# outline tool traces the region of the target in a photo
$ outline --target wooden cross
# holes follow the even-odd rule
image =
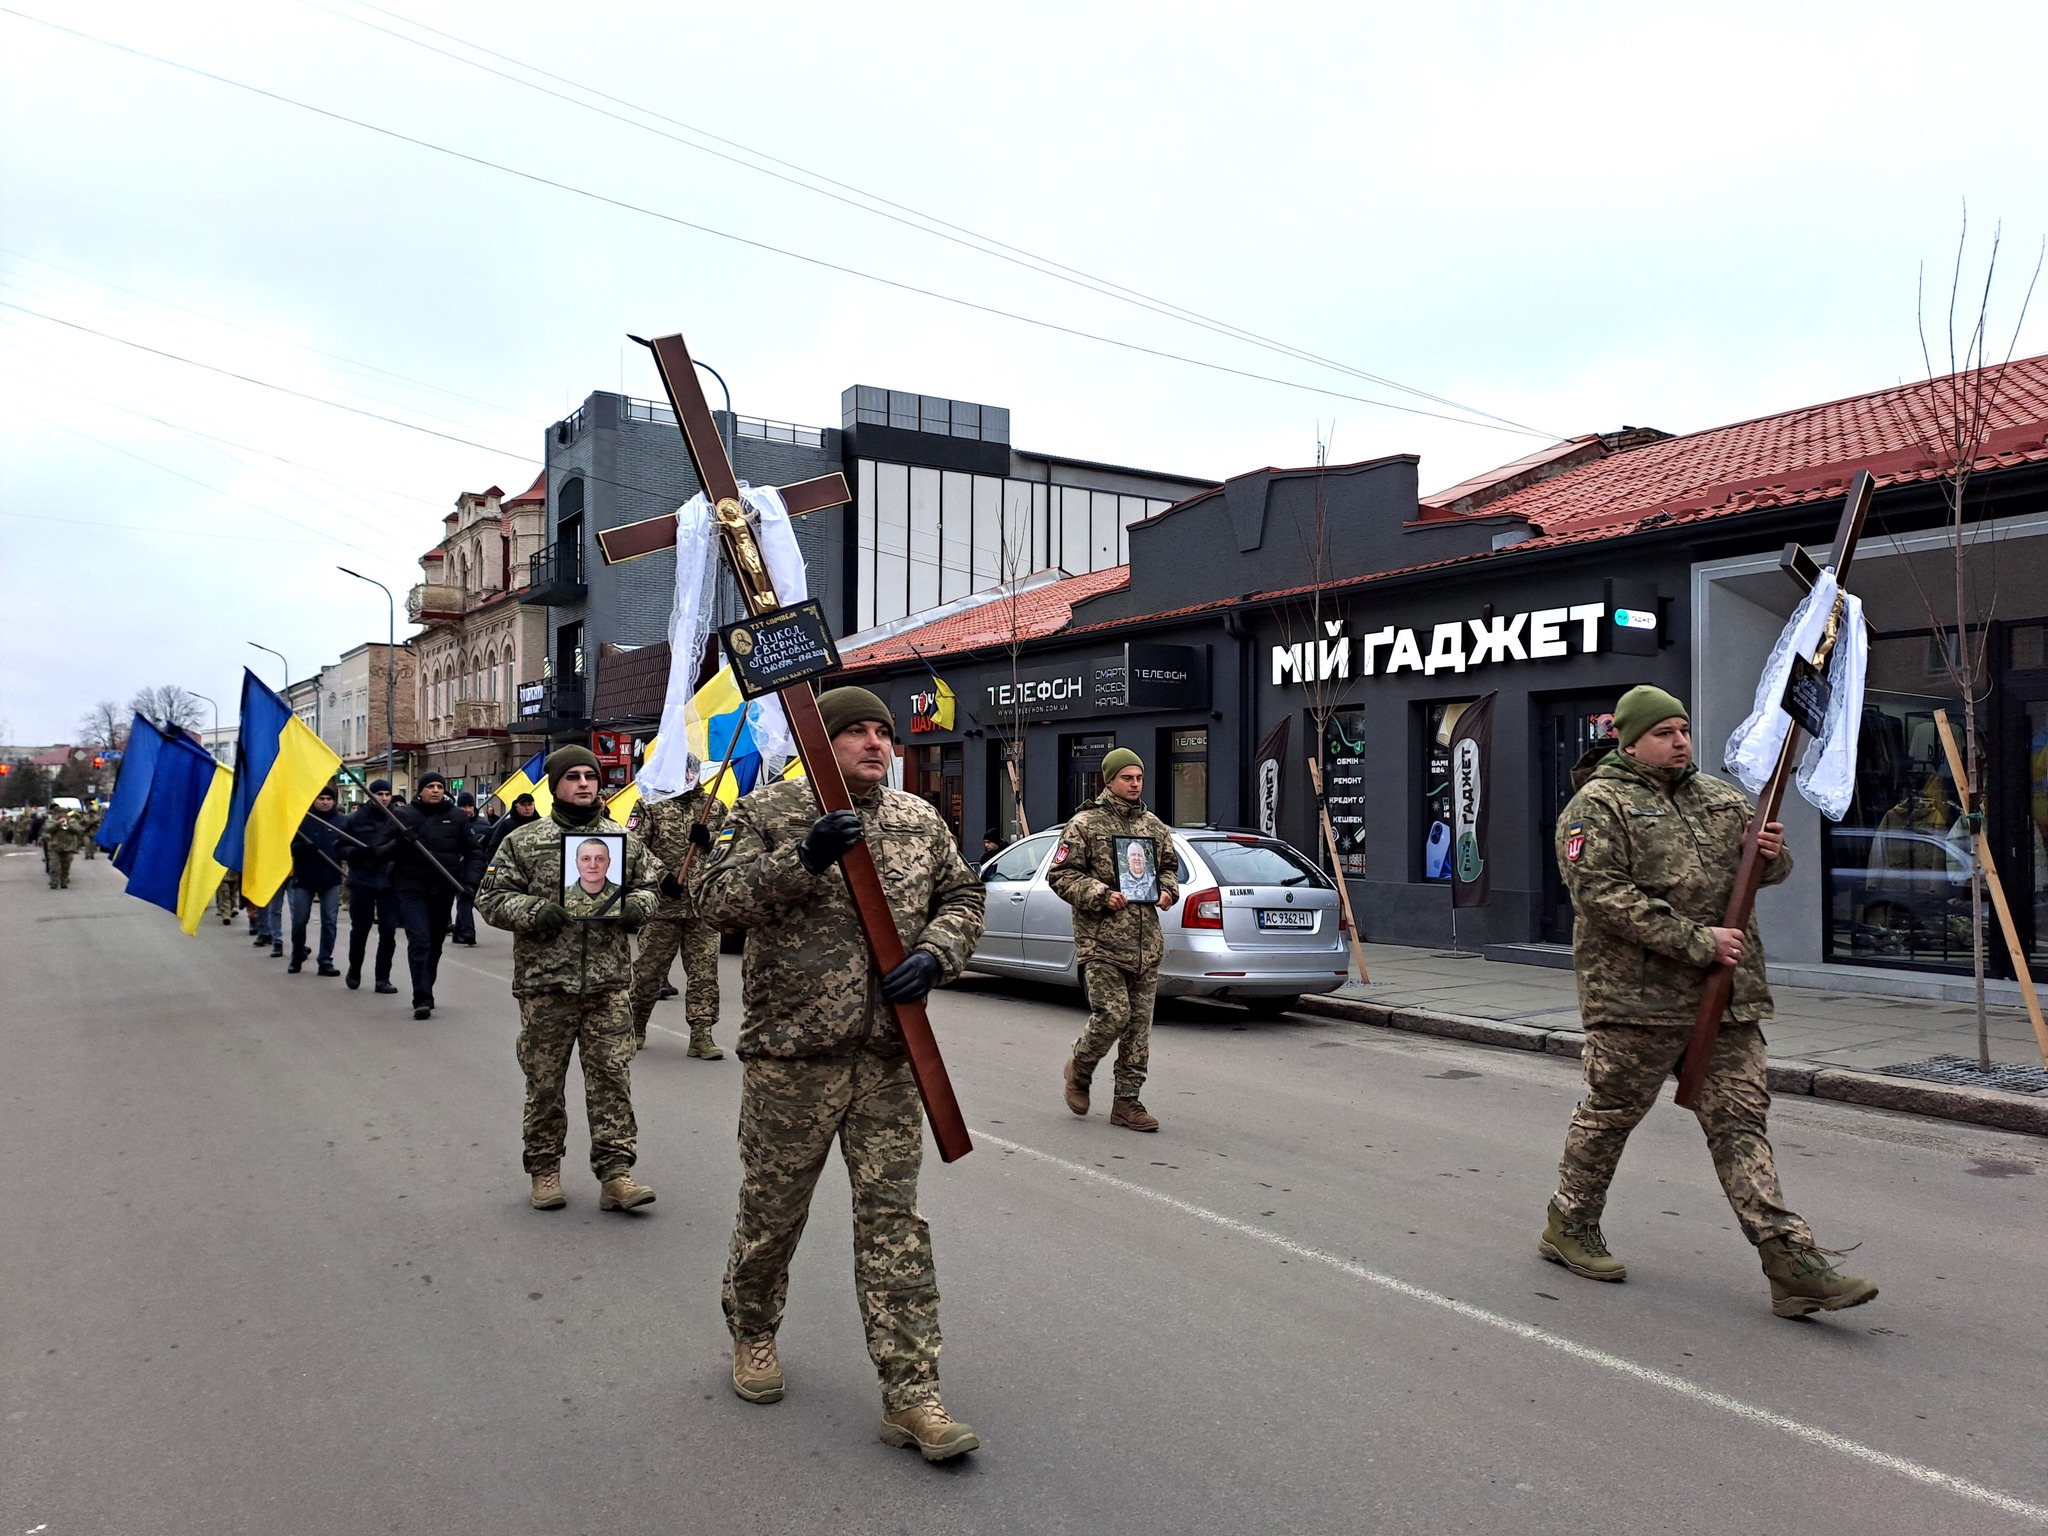
[[[1756,843],[1760,831],[1777,819],[1802,748],[1802,727],[1795,721],[1790,728],[1754,815],[1744,833],[1736,879],[1722,925],[1746,933],[1765,867]],[[1732,990],[1735,966],[1716,963],[1708,973],[1692,1032],[1681,1063],[1676,1103],[1695,1110]],[[1868,514],[1874,483],[1868,471],[1857,471],[1851,482],[1835,535],[1831,559],[1838,583],[1844,585]],[[1780,566],[1810,590],[1821,569],[1801,545],[1787,545]],[[1831,621],[1824,651],[1837,636]],[[1814,658],[1824,665],[1827,655]]]
[[[750,615],[760,616],[781,606],[745,512],[738,482],[681,335],[671,335],[646,342],[654,357],[699,481],[712,504],[722,543]],[[923,1002],[886,1004],[899,1028],[941,1158],[950,1163],[973,1148]],[[822,814],[853,808],[819,710],[814,688],[807,680],[778,692]],[[840,862],[874,966],[884,975],[902,963],[907,955],[866,842],[856,843]],[[608,565],[676,544],[676,521],[669,515],[605,531],[598,538]],[[819,510],[851,500],[844,477],[836,473],[781,489],[791,513]]]

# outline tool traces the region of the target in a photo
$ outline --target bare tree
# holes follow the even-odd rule
[[[1990,535],[1982,517],[1969,517],[1969,486],[1998,420],[2007,372],[2048,248],[2045,241],[2021,299],[2003,355],[1992,356],[1991,309],[2003,227],[1995,226],[1980,288],[1966,274],[1968,222],[1966,205],[1952,273],[1944,336],[1930,341],[1924,291],[1924,263],[1916,293],[1916,315],[1927,381],[1915,397],[1925,449],[1939,471],[1944,507],[1944,572],[1949,590],[1936,598],[1910,557],[1902,559],[1936,635],[1941,665],[1961,709],[1966,783],[1957,786],[1975,818],[1982,815],[1984,789],[1980,713],[1990,694],[1989,644],[1999,599],[1996,558],[1971,558]],[[1985,873],[1980,840],[1972,834],[1967,840],[1970,862],[1971,928],[1979,1066],[1990,1071],[1986,993]],[[1946,372],[1936,372],[1936,348],[1946,342]]]
[[[196,697],[180,685],[164,684],[140,688],[130,701],[130,709],[161,727],[180,727],[195,731],[206,718],[204,707]]]
[[[130,712],[123,711],[114,700],[100,700],[82,717],[79,726],[81,744],[107,750],[118,749],[124,745]]]

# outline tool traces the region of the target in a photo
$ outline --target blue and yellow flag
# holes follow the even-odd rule
[[[137,713],[131,721],[111,802],[95,835],[97,845],[109,850],[117,849],[134,829],[146,803],[158,757],[164,738],[154,725]]]
[[[292,870],[291,843],[319,790],[331,782],[340,766],[339,756],[290,710],[285,701],[245,668],[241,705],[237,766],[231,803],[215,855],[223,867],[240,870],[244,899],[257,906],[269,904]]]
[[[546,781],[544,766],[546,754],[538,750],[512,775],[493,792],[509,814],[514,800],[521,794],[531,794],[534,798],[537,813],[544,817],[550,814],[552,806],[552,796]]]
[[[225,872],[212,854],[227,820],[234,787],[234,774],[196,745],[180,737],[160,738],[148,793],[139,818],[124,838],[114,866],[128,876],[127,893],[175,913],[187,935],[195,935]]]

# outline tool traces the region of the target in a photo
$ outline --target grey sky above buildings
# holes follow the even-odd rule
[[[1337,398],[1345,394],[1461,412],[1032,273],[405,43],[365,22],[534,80],[355,0],[89,8],[18,0],[19,11],[575,189],[548,186],[0,14],[0,475],[0,737],[66,740],[92,701],[175,680],[232,706],[241,664],[279,676],[251,639],[285,652],[297,676],[385,629],[382,598],[333,569],[352,564],[403,594],[459,491],[530,483],[545,427],[593,388],[656,394],[652,371],[623,335],[681,328],[750,414],[834,426],[842,387],[859,381],[1008,405],[1019,446],[1212,477],[1312,460],[1320,432],[1338,460],[1417,451],[1425,490],[1518,456],[1545,439]],[[1708,14],[1631,6],[881,6],[461,5],[421,13],[437,28],[1026,251],[1451,401],[1559,435],[1645,424],[1681,432],[1882,386],[1923,371],[1913,312],[1919,263],[1939,311],[1967,198],[1976,273],[2002,219],[2001,343],[2048,221],[2037,68],[2048,47],[2048,9],[2021,4],[1722,6]],[[1335,391],[1324,395],[1173,361],[934,299],[596,200],[585,192],[1053,325]],[[429,436],[133,350],[29,310],[468,441]],[[2048,298],[2019,337],[2021,354],[2048,349]]]

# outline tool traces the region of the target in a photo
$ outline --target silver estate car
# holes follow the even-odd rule
[[[1157,987],[1161,996],[1212,997],[1241,1003],[1259,1017],[1277,1017],[1304,995],[1336,991],[1349,975],[1347,941],[1335,887],[1313,862],[1283,840],[1256,835],[1191,828],[1173,833],[1181,900],[1160,916],[1165,949]],[[980,871],[987,892],[985,933],[969,968],[1001,976],[1081,986],[1074,950],[1071,908],[1054,893],[1045,878],[1061,834],[1053,830],[1022,839],[985,862]]]

